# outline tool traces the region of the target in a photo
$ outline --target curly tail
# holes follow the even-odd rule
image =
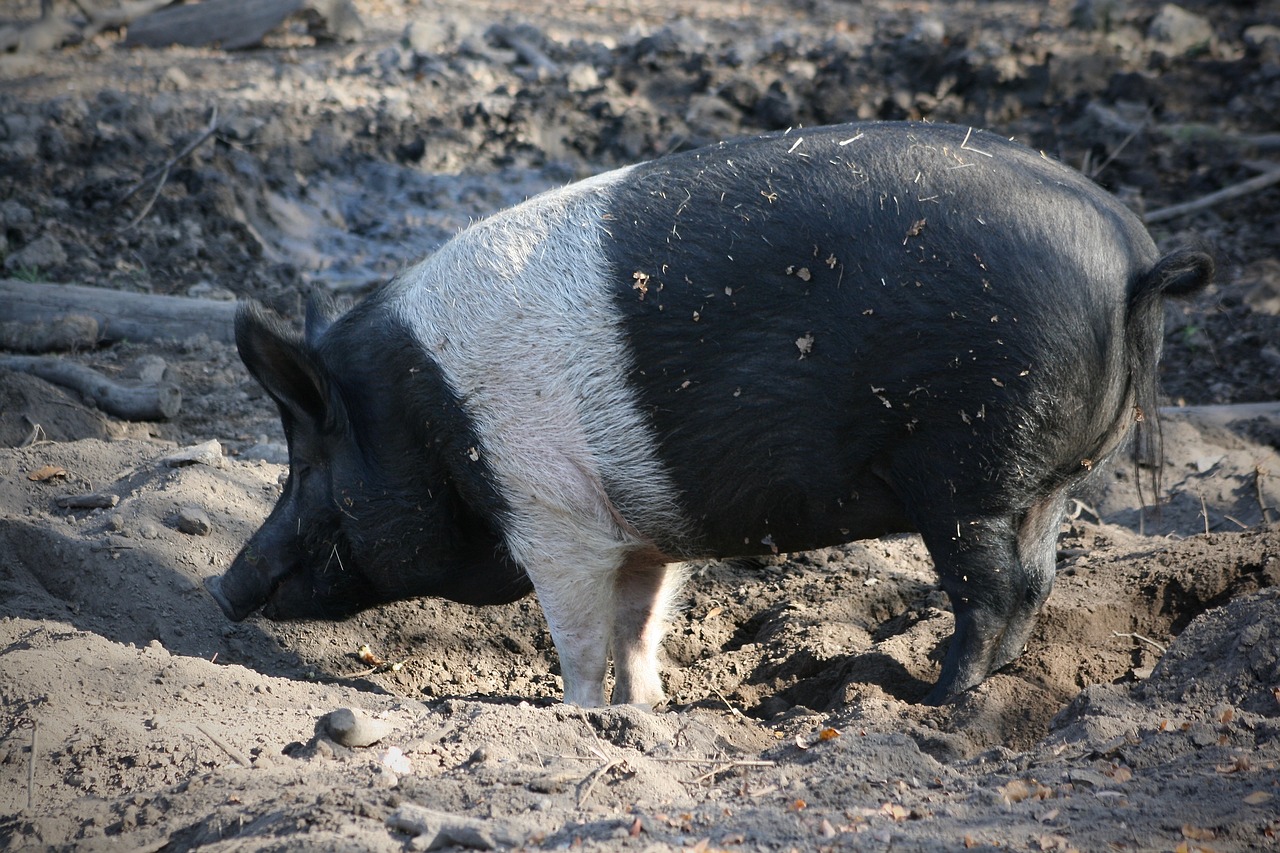
[[[1157,366],[1163,346],[1164,330],[1163,300],[1170,297],[1181,298],[1192,296],[1208,286],[1214,274],[1214,259],[1206,252],[1195,249],[1180,249],[1162,257],[1150,269],[1138,276],[1131,289],[1126,327],[1126,340],[1131,387],[1134,392],[1135,412],[1138,428],[1134,448],[1135,466],[1145,462],[1152,467],[1151,485],[1158,504],[1163,456],[1162,441],[1158,416],[1158,385]],[[1142,482],[1138,476],[1139,495],[1142,500]]]

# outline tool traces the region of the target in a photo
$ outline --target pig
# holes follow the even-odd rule
[[[322,300],[311,301],[301,335],[251,303],[237,313],[236,340],[244,364],[279,407],[289,450],[289,474],[278,504],[210,592],[228,617],[340,619],[380,603],[427,595],[478,605],[509,602],[535,590],[559,656],[566,703],[600,706],[611,657],[614,703],[653,705],[664,700],[657,658],[665,624],[691,560],[802,551],[912,530],[921,534],[954,611],[954,631],[927,703],[949,702],[1019,656],[1054,580],[1057,537],[1068,500],[1123,446],[1137,421],[1154,426],[1165,298],[1190,296],[1210,282],[1214,262],[1200,247],[1160,253],[1136,216],[1083,176],[1033,149],[972,128],[922,123],[863,123],[792,131],[716,145],[618,169],[539,195],[472,225],[341,316]]]

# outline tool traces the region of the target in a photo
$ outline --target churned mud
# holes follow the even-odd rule
[[[952,619],[920,541],[908,535],[811,553],[696,566],[665,648],[669,706],[657,712],[561,707],[556,656],[534,598],[486,610],[423,599],[375,609],[343,623],[227,623],[205,590],[273,506],[284,469],[284,441],[271,403],[247,376],[231,346],[208,335],[77,349],[60,356],[127,383],[162,370],[183,391],[182,411],[169,421],[128,423],[102,414],[72,391],[20,372],[0,374],[0,849],[396,850],[441,847],[745,850],[823,849],[1242,850],[1280,847],[1280,415],[1280,245],[1280,185],[1167,219],[1160,211],[1276,169],[1280,91],[1280,14],[1262,3],[1185,3],[1185,19],[1155,3],[875,2],[401,2],[370,0],[359,42],[319,42],[295,19],[254,50],[124,49],[116,30],[56,50],[0,55],[0,249],[8,278],[217,299],[256,298],[295,320],[310,288],[354,299],[473,219],[575,177],[729,136],[860,118],[924,118],[994,128],[1066,161],[1148,214],[1162,249],[1203,239],[1219,257],[1218,284],[1198,302],[1169,308],[1163,382],[1168,395],[1160,508],[1143,512],[1132,466],[1120,463],[1064,524],[1057,586],[1023,657],[948,708],[915,705],[935,676]],[[34,21],[40,4],[23,0],[0,11],[6,21]],[[66,497],[96,496],[97,506],[62,506]]]

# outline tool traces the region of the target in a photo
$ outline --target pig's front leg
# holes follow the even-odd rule
[[[603,688],[607,665],[615,580],[621,560],[583,553],[580,549],[571,549],[572,553],[564,553],[557,559],[549,556],[526,566],[558,654],[564,687],[564,703],[586,707],[606,705]]]
[[[616,575],[612,647],[615,681],[612,704],[630,704],[651,707],[664,701],[665,695],[660,679],[657,654],[666,628],[673,597],[683,582],[685,574],[681,566],[669,564],[661,554],[641,551],[630,556]]]

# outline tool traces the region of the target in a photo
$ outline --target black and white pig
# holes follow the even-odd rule
[[[313,302],[301,338],[253,305],[241,309],[235,332],[244,363],[279,406],[290,453],[290,474],[275,510],[211,591],[229,618],[341,618],[379,603],[429,594],[472,604],[509,602],[535,589],[560,657],[566,702],[597,706],[611,655],[616,703],[656,703],[664,698],[656,657],[687,559],[801,551],[905,530],[920,532],[955,611],[955,633],[928,702],[944,702],[1018,656],[1054,579],[1056,539],[1068,496],[1121,447],[1135,422],[1154,419],[1164,297],[1192,294],[1212,277],[1212,260],[1199,250],[1161,255],[1137,218],[1088,179],[1039,153],[991,134],[941,124],[871,123],[793,131],[686,152],[607,173],[546,193],[475,224],[341,317]]]

